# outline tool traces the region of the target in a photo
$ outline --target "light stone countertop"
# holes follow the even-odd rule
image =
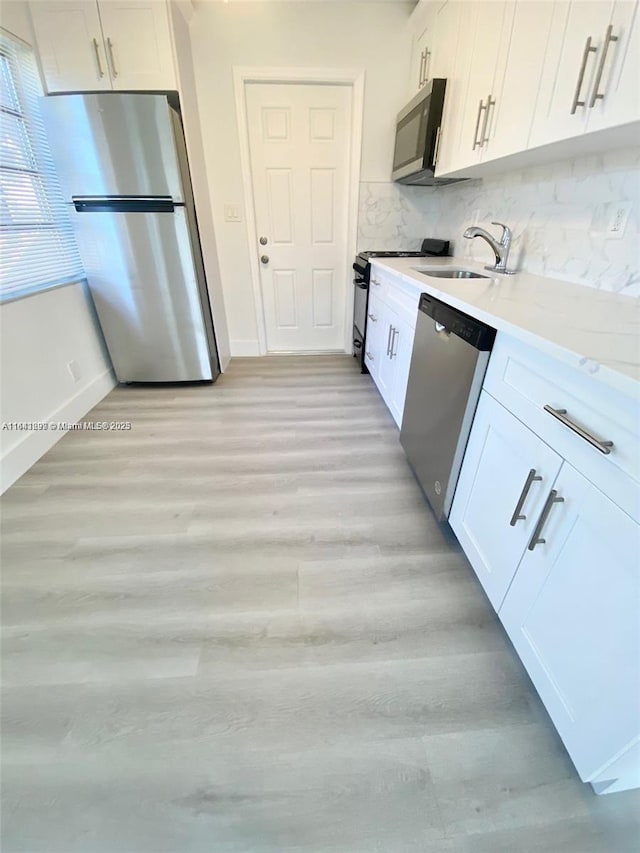
[[[640,299],[610,293],[571,283],[524,273],[506,276],[493,275],[479,263],[455,258],[380,258],[371,260],[375,267],[401,276],[406,285],[433,296],[505,333],[547,353],[640,401]],[[487,279],[449,279],[428,277],[416,271],[415,267],[439,269],[450,267],[472,270],[491,277]]]

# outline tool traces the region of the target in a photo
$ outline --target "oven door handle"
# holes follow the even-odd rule
[[[368,286],[366,282],[362,282],[357,280],[354,280],[354,285],[361,289],[366,290],[364,291],[368,290]]]

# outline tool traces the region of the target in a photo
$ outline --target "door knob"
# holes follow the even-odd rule
[[[260,258],[261,263],[266,265],[267,264],[269,263],[269,256],[267,255],[262,255]]]
[[[264,236],[261,236],[259,239],[259,243],[263,246],[267,245],[268,241],[268,238]]]

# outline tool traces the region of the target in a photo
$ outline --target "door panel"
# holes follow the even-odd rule
[[[368,316],[365,347],[365,362],[372,378],[377,385],[381,358],[381,342],[384,328],[386,327],[384,313],[386,309],[383,303],[373,293],[369,293]]]
[[[585,130],[590,110],[586,103],[593,88],[602,46],[602,38],[610,19],[613,6],[612,0],[595,0],[588,2],[573,1],[554,3],[553,16],[539,93],[529,145],[531,147],[579,135]],[[578,107],[572,113],[573,103],[579,90],[578,99],[586,104]]]
[[[489,140],[482,154],[483,161],[500,157],[526,149],[532,124],[534,108],[538,94],[546,47],[549,40],[554,10],[553,3],[541,3],[537,0],[521,0],[506,13],[512,16],[510,22],[510,38],[508,30],[504,32],[501,51],[496,72],[496,82],[500,84],[495,93],[496,104],[489,118]]]
[[[185,381],[212,378],[209,353],[184,207],[176,209],[174,213],[77,213],[72,206],[71,214],[80,252],[95,305],[118,380],[122,382]]]
[[[492,604],[498,609],[508,589],[519,561],[528,543],[549,491],[563,461],[541,440],[483,390],[480,398],[454,498],[449,520]],[[542,480],[533,481],[526,487],[531,469]],[[517,505],[522,517],[511,525]],[[526,498],[520,505],[524,493]]]
[[[349,87],[322,85],[248,84],[245,90],[257,234],[253,250],[267,260],[260,268],[268,351],[302,351],[343,350],[345,336],[344,323],[346,287],[351,286],[346,261],[346,242],[351,91]],[[267,238],[267,244],[259,244],[259,237]]]
[[[399,428],[402,426],[405,399],[407,391],[408,379],[414,339],[414,329],[403,321],[397,318],[396,333],[392,342],[391,357],[394,364],[394,381],[390,401],[390,410]]]
[[[184,200],[169,107],[166,96],[113,94],[68,95],[63,98],[42,98],[41,105],[50,143],[65,199],[70,200],[74,195],[89,196],[122,195],[133,196],[170,196],[176,203]]]
[[[640,734],[640,629],[637,621],[640,610],[640,527],[566,462],[553,486],[565,502],[554,505],[542,532],[545,542],[525,554],[499,614],[512,641],[549,712],[583,780],[588,781]]]
[[[588,131],[592,131],[640,120],[640,16],[639,4],[630,0],[618,0],[615,5],[611,21],[611,37],[617,39],[605,45],[606,51],[604,56],[600,55],[602,70],[597,93],[591,92],[592,97],[589,101]],[[593,103],[593,94],[603,95]]]
[[[42,1],[29,3],[41,62],[48,92],[112,89],[103,42],[97,3],[93,0],[71,0],[59,2],[55,0]]]
[[[127,90],[172,90],[177,88],[173,64],[173,58],[167,7],[166,3],[149,0],[101,0],[99,6],[106,51],[114,89]]]

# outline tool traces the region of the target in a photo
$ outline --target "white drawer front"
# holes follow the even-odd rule
[[[635,518],[640,517],[638,502],[638,484],[640,480],[640,457],[639,446],[640,409],[636,402],[579,371],[504,335],[498,334],[483,387],[624,510]],[[563,417],[583,431],[582,435],[548,411],[545,405],[557,411],[565,410]],[[588,436],[600,442],[614,442],[607,453],[590,443]]]
[[[373,264],[370,281],[370,293],[381,299],[397,314],[400,319],[415,329],[420,295],[419,289],[405,282],[401,277],[380,268]]]

